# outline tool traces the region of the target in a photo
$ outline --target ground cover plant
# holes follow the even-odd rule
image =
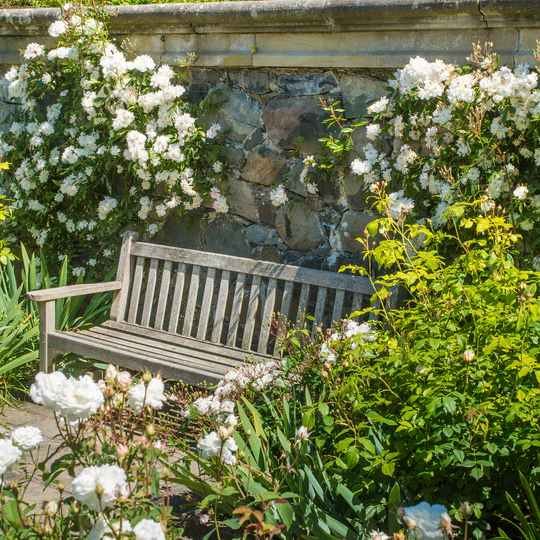
[[[36,43],[30,44],[23,53],[23,63],[10,69],[6,76],[10,98],[20,103],[8,132],[0,137],[0,155],[12,164],[1,178],[13,203],[13,217],[5,222],[18,240],[40,246],[53,245],[60,259],[67,255],[80,258],[80,264],[73,269],[75,275],[84,274],[92,267],[103,263],[100,254],[114,258],[119,233],[128,225],[150,236],[157,232],[166,216],[172,211],[187,211],[200,207],[205,196],[216,212],[227,212],[229,206],[217,186],[224,172],[223,164],[218,160],[220,125],[204,126],[204,114],[201,108],[186,102],[178,71],[167,65],[157,66],[151,57],[124,52],[108,33],[107,22],[110,15],[100,8],[86,8],[65,4],[61,19],[50,25],[49,34],[58,39],[57,46],[48,49]]]
[[[151,0],[104,0],[106,1],[94,2],[82,2],[83,5],[96,5],[96,3],[103,6],[128,5],[157,4],[172,3],[206,3],[213,2],[234,1],[238,2],[248,0],[159,0],[155,1]],[[17,8],[22,7],[45,8],[57,8],[61,7],[66,3],[62,0],[0,0],[0,8]]]

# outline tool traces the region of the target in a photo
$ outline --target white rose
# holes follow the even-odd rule
[[[164,384],[162,380],[153,377],[146,387],[145,382],[142,382],[130,389],[128,393],[128,403],[135,413],[139,414],[145,406],[149,406],[155,409],[160,409],[167,398],[164,394]]]
[[[441,505],[436,505],[430,506],[427,502],[422,502],[415,506],[405,508],[405,520],[414,525],[414,531],[415,537],[419,540],[443,540],[443,536],[441,522],[441,518],[447,511],[445,507]]]
[[[119,533],[127,533],[133,530],[129,521],[125,520],[112,523],[112,527],[102,519],[98,519],[93,526],[88,535],[87,540],[113,540],[119,537]],[[120,522],[122,525],[120,528]]]
[[[57,401],[57,397],[61,389],[67,380],[67,379],[62,372],[45,373],[41,372],[36,375],[35,383],[30,386],[30,396],[35,403],[41,405],[54,412],[56,412],[61,408]]]
[[[103,491],[101,498],[101,505],[103,508],[113,506],[119,490],[128,489],[126,474],[122,468],[116,465],[104,465],[100,466],[91,466],[84,469],[81,472],[72,482],[72,492],[75,498],[80,502],[86,505],[91,510],[100,510],[100,500],[96,492],[98,484]]]
[[[134,527],[133,531],[134,531],[136,540],[165,540],[165,535],[162,529],[160,524],[152,520],[147,519],[143,519]]]
[[[0,477],[7,471],[12,469],[18,462],[22,457],[22,452],[19,448],[15,446],[11,440],[5,439],[0,439]]]
[[[26,451],[31,450],[39,446],[43,439],[40,429],[36,427],[30,426],[26,426],[15,429],[12,433],[11,439],[21,450]]]
[[[58,404],[60,405],[59,413],[69,424],[75,424],[83,420],[87,419],[90,415],[95,414],[100,407],[104,402],[104,396],[98,385],[92,379],[88,374],[78,379],[70,377],[61,388],[57,397]]]

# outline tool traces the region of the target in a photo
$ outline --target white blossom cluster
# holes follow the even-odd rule
[[[123,224],[130,222],[151,235],[156,233],[171,210],[186,211],[199,208],[209,194],[216,212],[225,213],[229,208],[226,198],[213,185],[223,177],[223,164],[210,158],[210,148],[221,130],[220,124],[213,124],[206,130],[198,126],[191,107],[183,98],[184,89],[170,65],[157,66],[151,56],[143,55],[131,59],[108,38],[105,11],[68,7],[61,18],[50,26],[48,34],[61,40],[51,50],[33,42],[23,52],[23,63],[10,69],[6,74],[9,96],[21,104],[7,134],[0,135],[0,159],[12,163],[11,169],[2,173],[16,210],[12,224],[22,234],[29,233],[37,244],[53,243],[69,253],[74,243],[89,252],[101,250]]]
[[[336,346],[346,340],[349,340],[351,349],[356,349],[361,341],[371,342],[377,340],[377,335],[375,331],[368,322],[359,323],[351,319],[342,321],[339,330],[331,333],[327,341],[320,346],[319,353],[319,357],[323,362],[336,363],[336,354],[335,350]]]
[[[234,465],[237,459],[235,452],[239,449],[233,437],[238,420],[234,413],[236,406],[235,402],[247,390],[259,392],[272,386],[282,385],[282,372],[277,363],[272,361],[244,365],[229,371],[219,383],[213,395],[199,398],[192,404],[198,416],[214,417],[218,425],[217,429],[209,433],[198,443],[198,447],[203,457],[207,458],[217,456],[227,465]],[[186,416],[190,416],[190,411],[186,411]]]
[[[537,72],[525,64],[512,69],[506,67],[496,68],[495,57],[488,52],[481,53],[477,50],[476,64],[463,69],[439,60],[431,62],[419,57],[411,59],[405,67],[397,71],[389,82],[391,92],[370,106],[367,112],[373,117],[365,127],[368,142],[362,149],[355,149],[360,156],[352,161],[349,169],[363,181],[367,189],[373,191],[383,186],[389,194],[386,209],[387,215],[395,220],[403,220],[412,214],[430,218],[434,228],[443,227],[449,219],[445,212],[453,203],[478,201],[473,213],[514,212],[511,218],[522,231],[530,231],[540,219],[540,189],[537,181],[540,164],[540,141],[536,132],[535,119],[540,113],[540,92]]]

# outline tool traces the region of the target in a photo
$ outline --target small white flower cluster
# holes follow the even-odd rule
[[[471,199],[482,200],[481,212],[505,211],[512,205],[511,196],[521,203],[514,220],[523,231],[531,230],[540,220],[540,195],[533,186],[540,166],[540,148],[528,131],[533,121],[540,113],[540,92],[537,73],[524,64],[513,69],[505,67],[495,68],[494,57],[487,54],[477,67],[466,71],[439,60],[432,62],[420,57],[412,58],[404,68],[397,71],[389,82],[391,93],[368,107],[368,113],[376,117],[365,126],[368,143],[357,152],[361,155],[350,163],[350,170],[362,179],[367,189],[374,191],[389,184],[396,189],[389,196],[387,214],[395,220],[403,220],[413,212],[426,213],[435,229],[444,226],[448,220],[446,210],[454,203]],[[479,136],[469,136],[474,125]]]
[[[319,350],[319,357],[322,361],[332,363],[336,362],[336,354],[334,350],[336,344],[350,339],[350,346],[352,350],[358,347],[359,341],[372,342],[377,339],[377,333],[368,322],[359,323],[353,320],[342,320],[340,331],[335,331],[329,336],[328,341],[322,344]]]
[[[271,202],[275,207],[279,207],[287,203],[289,199],[284,186],[280,184],[270,192],[270,196]]]
[[[129,220],[151,235],[157,233],[170,208],[187,211],[199,208],[223,172],[222,162],[208,163],[206,148],[218,135],[222,127],[215,122],[205,132],[197,123],[183,97],[186,88],[175,82],[176,73],[169,65],[157,66],[149,55],[141,55],[130,61],[108,36],[104,12],[88,8],[85,14],[63,9],[62,19],[50,24],[49,35],[55,38],[61,37],[65,44],[48,49],[33,42],[23,51],[23,65],[11,67],[6,76],[10,98],[21,102],[17,118],[11,125],[8,133],[0,134],[0,159],[13,163],[11,171],[2,171],[19,215],[13,222],[23,236],[29,232],[39,245],[62,238],[69,246],[74,240],[93,251],[99,250],[99,242]],[[218,213],[228,212],[229,207],[224,194],[212,192],[213,208]],[[92,236],[75,225],[75,221],[101,222]],[[118,174],[127,188],[113,197],[111,178]],[[83,92],[79,102],[69,90],[56,91],[60,88],[81,87]],[[134,208],[140,200],[146,200],[140,209]],[[36,79],[48,86],[32,84]],[[159,186],[160,181],[167,184],[166,190]]]

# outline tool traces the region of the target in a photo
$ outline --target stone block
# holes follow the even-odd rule
[[[176,247],[191,249],[200,249],[202,241],[203,232],[206,225],[206,221],[203,213],[192,212],[184,215],[180,215],[173,211],[167,218],[163,226],[151,240],[152,244],[153,243]]]
[[[286,165],[286,159],[283,154],[274,150],[267,145],[261,145],[256,148],[248,152],[246,163],[241,173],[242,178],[250,182],[269,186],[279,181],[285,171]]]
[[[236,142],[243,142],[246,137],[255,129],[261,125],[260,110],[261,108],[258,102],[243,92],[235,89],[219,86],[210,94],[212,103],[220,103],[219,109],[209,116],[209,122],[219,122],[224,130],[229,130],[227,137]]]
[[[375,101],[387,93],[385,87],[387,82],[368,78],[353,74],[344,74],[340,76],[340,83],[342,94],[342,104],[347,118],[361,118],[366,115],[368,106]]]
[[[243,233],[243,227],[229,216],[217,216],[209,221],[204,231],[203,238],[202,249],[206,251],[243,257],[251,257],[252,251]]]
[[[279,88],[286,93],[292,96],[315,96],[332,92],[339,92],[339,85],[337,80],[332,72],[317,72],[313,73],[298,73],[286,74],[278,77],[276,83]]]
[[[354,210],[350,210],[344,213],[341,221],[338,227],[331,235],[330,242],[334,251],[358,252],[363,250],[363,245],[355,239],[359,237],[362,237],[366,226],[378,216],[370,212],[362,212]]]
[[[370,203],[366,200],[367,194],[365,190],[363,182],[359,176],[352,173],[345,175],[342,181],[343,185],[343,189],[349,206],[353,209],[357,210],[361,210],[370,208]]]
[[[245,157],[242,145],[230,142],[224,146],[221,152],[221,157],[230,165],[236,168],[242,168],[245,162]]]
[[[268,73],[260,70],[242,70],[240,71],[232,71],[229,73],[229,77],[232,83],[248,93],[262,94],[268,92],[270,89],[270,81]]]
[[[310,251],[315,249],[326,242],[326,236],[318,214],[309,210],[305,204],[299,201],[294,201],[291,205],[287,204],[279,208],[276,214],[276,227],[282,239],[289,249],[304,251]]]
[[[266,106],[263,112],[263,119],[269,139],[278,147],[289,150],[296,150],[308,154],[314,154],[322,151],[318,142],[319,138],[325,136],[329,133],[322,123],[328,116],[321,107],[318,100],[313,98],[290,98],[278,97],[271,100]]]
[[[264,141],[264,137],[262,128],[257,128],[247,137],[244,143],[244,150],[250,150],[263,143]]]
[[[252,252],[252,257],[256,259],[261,260],[268,262],[281,263],[284,261],[284,257],[275,247],[269,246],[261,246],[256,248]]]
[[[279,237],[276,228],[265,225],[257,224],[247,227],[245,230],[245,235],[248,241],[254,244],[262,245],[267,246],[273,245],[277,245]]]
[[[231,178],[225,184],[228,193],[227,197],[230,207],[230,213],[239,215],[253,222],[261,222],[274,223],[275,219],[275,209],[271,203],[268,189],[261,186],[257,186],[242,180]]]

